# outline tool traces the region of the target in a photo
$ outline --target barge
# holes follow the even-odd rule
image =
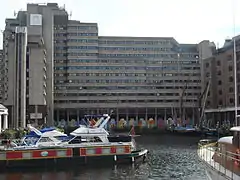
[[[130,146],[118,145],[116,146],[96,146],[77,148],[47,148],[27,150],[9,150],[0,152],[0,166],[7,168],[14,168],[37,167],[50,167],[78,165],[83,165],[90,164],[88,165],[103,164],[131,163],[140,162],[145,162],[146,158],[147,158],[148,150],[145,149],[136,151],[131,151]]]
[[[93,127],[85,126],[81,126],[68,136],[62,133],[58,133],[53,129],[47,132],[42,132],[31,126],[28,126],[32,133],[30,138],[24,137],[20,144],[10,143],[3,149],[0,152],[0,166],[6,168],[43,167],[56,167],[63,166],[61,167],[76,165],[116,164],[121,163],[130,163],[143,162],[147,161],[148,149],[137,149],[137,147],[134,134],[124,135],[111,135],[103,128],[111,117],[105,114],[99,123]]]

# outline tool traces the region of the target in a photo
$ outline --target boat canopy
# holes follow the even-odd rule
[[[218,140],[218,143],[223,143],[232,144],[233,142],[233,136],[225,136],[227,137],[223,137]]]
[[[67,137],[67,135],[63,133],[56,130],[51,130],[53,131],[48,131],[42,134],[42,137]]]
[[[44,128],[39,131],[43,133],[55,130],[57,128],[51,127],[47,128]]]
[[[238,131],[239,133],[240,129],[240,126],[237,126],[233,127],[229,130],[232,131]]]
[[[50,128],[46,128],[39,130],[40,133],[44,133],[49,132],[55,130],[56,132],[55,128],[51,127]],[[28,135],[30,136],[28,137],[32,136],[30,137],[40,137],[40,134],[37,134],[35,131],[31,130]]]
[[[90,134],[95,135],[97,134],[100,135],[98,134],[103,135],[109,135],[109,133],[103,128],[90,128],[82,127],[77,129],[71,133],[69,134],[75,136],[88,135],[92,135]]]

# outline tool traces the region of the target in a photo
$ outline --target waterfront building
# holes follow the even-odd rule
[[[4,62],[3,57],[4,59],[3,54],[3,50],[0,50],[0,103],[4,102],[3,101],[2,99],[3,97],[3,93],[4,89],[3,85],[4,87],[3,83],[4,84],[3,80],[4,78]]]
[[[68,122],[74,119],[78,121],[84,114],[99,114],[108,113],[112,110],[117,121],[124,119],[128,120],[132,119],[136,120],[143,119],[148,120],[152,118],[157,122],[158,118],[166,119],[171,117],[175,114],[179,117],[188,118],[193,121],[197,119],[198,115],[198,103],[201,90],[201,58],[210,57],[214,46],[208,41],[204,41],[199,44],[184,44],[178,43],[173,37],[122,37],[98,36],[98,28],[96,23],[82,23],[78,21],[69,20],[67,28],[64,32],[64,27],[56,27],[55,36],[55,64],[54,79],[55,85],[54,96],[55,111],[54,116],[56,121],[65,120]],[[67,44],[61,43],[66,40]],[[200,56],[200,49],[202,52]]]
[[[70,20],[66,11],[53,2],[46,5],[36,4],[27,4],[27,11],[19,12],[17,19],[6,19],[5,35],[9,29],[12,40],[12,45],[4,39],[4,45],[5,61],[9,69],[5,74],[5,84],[6,82],[4,105],[11,108],[12,122],[18,122],[18,125],[25,125],[20,123],[20,116],[15,114],[18,109],[22,114],[25,109],[27,120],[42,120],[47,116],[47,121],[51,126],[54,120],[58,122],[64,120],[68,122],[73,119],[78,121],[86,114],[97,114],[110,113],[113,109],[116,120],[123,119],[127,120],[154,119],[156,123],[158,119],[166,119],[175,117],[186,120],[196,121],[198,114],[198,103],[201,90],[201,77],[202,65],[201,60],[212,56],[213,44],[208,41],[203,41],[198,44],[185,44],[177,42],[173,37],[125,37],[99,36],[97,23],[86,23],[75,20]],[[9,51],[24,45],[16,43],[16,30],[18,26],[26,28],[24,46],[25,53],[21,48],[21,58],[16,57],[16,52],[10,54]],[[26,68],[21,71],[15,71],[17,64],[21,64],[20,58],[26,59]],[[31,39],[38,42],[34,47],[38,52],[38,54],[30,50]],[[17,81],[13,78],[19,77],[17,73],[23,73],[23,71],[30,72]],[[21,97],[23,106],[17,105],[13,97]],[[15,84],[21,84],[21,90],[15,90]],[[31,16],[35,21],[35,26],[30,23]],[[26,95],[22,96],[18,93],[23,93],[23,88]],[[26,17],[18,17],[22,12]],[[32,52],[32,58],[28,56]],[[31,66],[27,67],[28,61]]]
[[[54,106],[53,101],[53,70],[54,46],[53,41],[54,23],[60,23],[56,19],[60,16],[67,14],[63,8],[59,8],[54,2],[47,5],[35,4],[27,4],[27,11],[18,11],[16,18],[6,19],[5,29],[3,33],[3,51],[4,57],[3,61],[4,66],[3,77],[4,85],[3,83],[4,90],[2,95],[3,99],[3,104],[9,109],[9,119],[10,127],[25,127],[28,122],[33,121],[37,123],[42,123],[47,118],[49,124],[52,124],[53,118],[53,110]]]
[[[218,120],[221,124],[224,121],[231,121],[231,123],[235,123],[235,99],[234,95],[235,90],[234,79],[234,56],[233,39],[226,39],[223,47],[216,50],[212,57],[203,60],[203,67],[204,72],[203,73],[204,78],[202,82],[206,88],[208,82],[210,82],[210,86],[209,91],[207,95],[205,112],[207,120],[210,120],[210,124],[215,124]],[[240,83],[240,37],[238,36],[234,38],[236,38],[236,49],[237,69],[238,99],[237,99],[239,107],[240,98],[239,94],[240,90],[239,81]]]

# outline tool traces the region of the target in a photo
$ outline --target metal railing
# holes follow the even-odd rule
[[[202,143],[200,142],[198,145],[198,153],[199,159],[203,162],[206,167],[207,168],[211,168],[211,170],[215,171],[218,175],[230,180],[240,179],[240,154],[233,153],[229,151],[220,151],[219,147],[217,146],[217,142],[211,143],[206,144],[206,142]],[[216,162],[215,159],[219,159]]]

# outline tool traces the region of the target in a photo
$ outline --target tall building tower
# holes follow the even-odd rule
[[[61,23],[68,20],[68,15],[64,9],[65,8],[59,8],[57,4],[53,3],[46,4],[48,5],[34,4],[27,4],[27,11],[20,11],[15,19],[6,19],[6,25],[4,33],[3,52],[4,50],[4,62],[6,69],[4,72],[6,78],[4,78],[4,95],[3,104],[9,108],[10,127],[25,127],[27,122],[43,123],[45,120],[49,125],[53,125],[53,111],[54,107],[53,100],[53,90],[54,86],[53,81],[53,69],[54,45],[53,41],[54,33],[54,23]]]
[[[3,59],[3,50],[0,50],[0,102],[2,105],[3,101],[3,95],[4,93],[3,94],[4,88],[4,77],[5,65]]]

